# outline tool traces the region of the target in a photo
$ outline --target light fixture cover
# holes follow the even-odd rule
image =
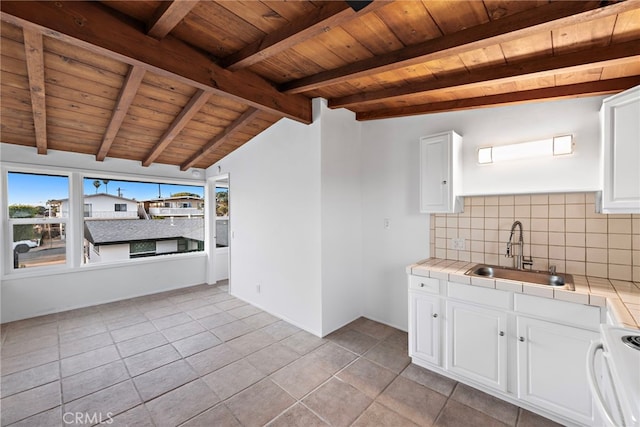
[[[553,156],[571,154],[573,151],[573,139],[571,134],[534,141],[503,145],[491,147],[482,147],[478,149],[478,163],[482,164],[547,156]]]

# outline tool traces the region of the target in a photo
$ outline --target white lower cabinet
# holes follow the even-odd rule
[[[598,339],[599,333],[560,324],[517,315],[517,335],[518,397],[525,401],[563,415],[582,424],[591,425],[595,422],[593,404],[586,373],[586,355],[591,341]]]
[[[418,358],[426,362],[436,365],[440,365],[440,321],[441,317],[440,310],[440,298],[437,296],[426,295],[421,292],[410,292],[410,334],[413,338],[410,343],[409,356]]]
[[[601,317],[601,308],[450,282],[427,279],[410,276],[409,306],[409,353],[415,363],[472,385],[530,409],[538,409],[541,414],[565,420],[568,425],[597,426],[600,421],[596,414],[587,380],[586,357],[590,342],[599,338],[598,328]]]
[[[502,391],[507,391],[507,317],[505,312],[476,306],[456,301],[447,301],[446,347],[447,351],[447,369],[477,382]]]

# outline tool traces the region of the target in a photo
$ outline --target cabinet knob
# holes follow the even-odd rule
[[[504,336],[504,332],[502,331],[500,331],[499,334],[499,336]]]
[[[521,342],[524,342],[525,340],[525,338],[521,336],[517,339]]]
[[[436,314],[435,312],[432,316],[433,318],[437,318],[438,316],[437,312]]]
[[[447,183],[446,179],[445,181],[444,179],[442,182],[443,185],[446,185]]]
[[[424,283],[420,283],[420,287],[424,287],[426,285]]]

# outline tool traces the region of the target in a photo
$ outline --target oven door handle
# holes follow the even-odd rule
[[[595,370],[595,358],[598,351],[604,351],[604,347],[601,341],[592,341],[589,348],[587,356],[587,378],[595,403],[607,424],[611,426],[616,426],[614,419],[609,410],[601,390],[597,381],[597,378]],[[603,359],[603,363],[607,364],[606,356]]]

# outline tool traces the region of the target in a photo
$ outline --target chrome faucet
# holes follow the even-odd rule
[[[510,236],[507,245],[505,257],[515,258],[514,263],[514,267],[519,270],[523,269],[525,265],[532,266],[533,263],[531,258],[525,259],[523,252],[524,247],[523,236],[523,229],[521,221],[516,221],[511,225]],[[513,238],[515,231],[516,227],[519,227],[519,237],[517,242],[513,242]],[[514,257],[513,250],[514,245],[519,247],[515,256]]]

